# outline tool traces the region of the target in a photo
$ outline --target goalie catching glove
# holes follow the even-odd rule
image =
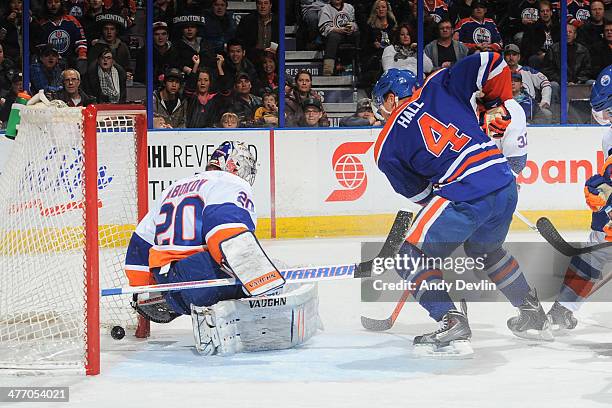
[[[484,132],[491,138],[502,138],[507,128],[511,122],[511,116],[509,112],[503,104],[487,109],[488,106],[480,107],[479,116],[479,123]]]
[[[177,318],[177,317],[181,315],[173,311],[166,301],[161,292],[153,292],[147,293],[134,294],[131,305],[140,315],[146,319],[155,323],[168,323]]]

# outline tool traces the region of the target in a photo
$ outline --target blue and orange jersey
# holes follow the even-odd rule
[[[163,191],[159,198],[137,227],[131,238],[126,257],[125,269],[131,286],[145,285],[151,282],[150,269],[162,267],[202,251],[209,251],[216,263],[221,263],[222,255],[219,246],[222,241],[247,230],[254,231],[257,221],[250,184],[238,176],[222,171],[207,171],[192,177],[179,180]]]
[[[447,19],[449,15],[448,10],[448,6],[444,0],[425,0],[424,5],[425,10],[432,18],[435,23],[439,23],[442,19]]]
[[[87,59],[87,40],[82,26],[76,18],[70,15],[66,15],[57,23],[50,20],[42,22],[40,34],[39,44],[52,44],[62,57],[69,60],[74,59]]]
[[[470,50],[474,51],[477,44],[488,43],[492,45],[494,51],[500,51],[502,47],[502,39],[495,22],[489,18],[485,18],[482,23],[471,17],[462,19],[458,22],[455,28],[455,32],[459,34],[457,40],[465,44]]]
[[[481,129],[470,101],[474,92],[481,90],[486,100],[505,101],[512,98],[510,72],[501,55],[489,52],[484,52],[466,57],[449,69],[443,69],[431,75],[422,87],[392,113],[375,144],[374,154],[377,165],[387,177],[395,191],[414,202],[422,203],[428,200],[435,194],[452,201],[468,201],[482,197],[510,183],[513,177],[507,161],[496,145]]]

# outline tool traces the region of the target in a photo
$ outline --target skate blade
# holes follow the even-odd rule
[[[554,337],[550,327],[548,327],[542,330],[529,329],[525,331],[520,332],[516,331],[512,331],[514,335],[521,338],[530,340],[543,341],[551,342],[554,341]]]
[[[449,345],[440,347],[432,344],[427,344],[415,345],[413,349],[413,356],[417,358],[450,359],[468,359],[473,357],[474,353],[469,340],[458,340],[456,341],[452,341]]]

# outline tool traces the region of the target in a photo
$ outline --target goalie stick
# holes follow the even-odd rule
[[[377,256],[373,259],[357,263],[297,268],[285,269],[280,271],[288,282],[297,283],[304,283],[318,281],[371,277],[373,263],[376,258],[385,258],[392,257],[397,254],[406,237],[412,222],[412,212],[399,210],[386,240]],[[108,296],[159,291],[179,290],[223,286],[234,285],[238,282],[233,278],[180,282],[132,287],[101,289],[101,296]]]
[[[539,232],[557,251],[569,257],[575,256],[588,253],[611,246],[612,242],[606,242],[584,247],[575,247],[568,243],[561,235],[549,219],[545,217],[541,217],[537,222],[536,225]]]

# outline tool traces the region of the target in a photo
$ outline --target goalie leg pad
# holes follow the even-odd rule
[[[255,297],[236,300],[222,301],[211,307],[191,306],[194,337],[196,349],[202,354],[207,355],[217,354],[222,355],[229,355],[240,352],[251,352],[292,348],[305,342],[316,334],[317,330],[322,328],[318,311],[318,295],[316,285],[307,283],[292,291],[280,295]]]
[[[279,288],[285,283],[285,280],[278,270],[272,263],[262,248],[254,234],[250,231],[246,231],[221,242],[220,247],[225,262],[238,279],[241,281],[247,294],[251,296],[258,296]]]

